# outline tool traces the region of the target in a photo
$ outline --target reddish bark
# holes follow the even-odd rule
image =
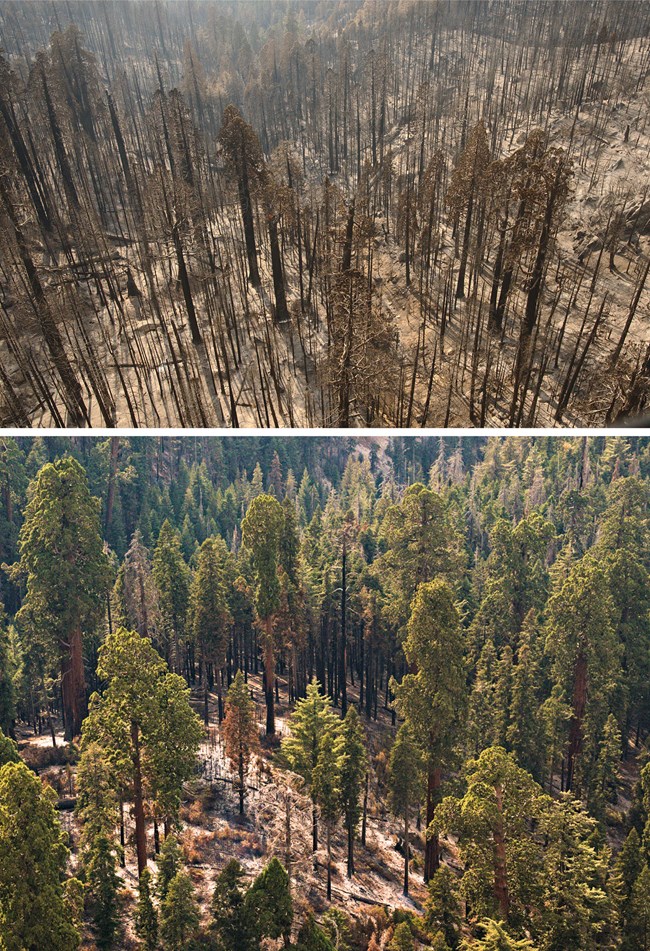
[[[61,685],[63,707],[65,726],[65,738],[69,741],[80,734],[83,720],[87,713],[82,635],[81,628],[77,625],[70,634],[68,642],[61,643],[61,668],[62,672]]]

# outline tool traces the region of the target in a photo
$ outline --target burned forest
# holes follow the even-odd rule
[[[51,3],[7,0],[0,9],[0,421],[12,426],[247,427],[601,426],[645,418],[650,383],[650,126],[650,7],[644,2],[375,2],[215,2]]]

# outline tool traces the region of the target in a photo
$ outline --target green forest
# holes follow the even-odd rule
[[[650,949],[650,589],[650,439],[632,436],[563,436],[456,437],[0,437],[0,951],[71,951],[78,948],[345,951],[573,951]]]

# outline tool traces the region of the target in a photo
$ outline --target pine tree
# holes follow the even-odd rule
[[[392,937],[387,947],[389,951],[415,951],[415,944],[411,928],[408,922],[404,921],[397,924]]]
[[[4,735],[0,727],[0,768],[8,763],[16,763],[20,762],[20,758],[17,745],[11,738]]]
[[[19,538],[20,561],[11,568],[10,578],[26,578],[27,591],[20,613],[34,625],[43,641],[59,657],[66,739],[70,740],[79,733],[87,709],[83,652],[83,634],[93,630],[102,610],[111,580],[109,560],[104,552],[100,529],[98,500],[91,496],[84,470],[76,460],[67,457],[42,468],[31,486],[30,496]]]
[[[210,930],[215,939],[218,951],[255,951],[255,921],[247,914],[246,895],[242,888],[244,873],[240,863],[233,859],[229,861],[217,877],[211,903],[212,920]]]
[[[607,718],[600,743],[599,752],[595,770],[593,788],[590,798],[590,803],[593,813],[603,816],[607,803],[616,802],[619,766],[621,755],[622,736],[616,717],[611,713]]]
[[[182,853],[176,835],[168,834],[165,839],[158,857],[158,874],[156,886],[156,890],[159,902],[162,904],[166,897],[170,882],[182,868]]]
[[[14,727],[14,721],[16,713],[15,704],[16,699],[13,679],[14,671],[10,656],[9,636],[6,625],[6,617],[3,604],[0,599],[0,731],[11,737]]]
[[[254,881],[246,895],[245,902],[245,913],[254,924],[257,933],[256,938],[258,942],[265,938],[276,940],[282,938],[287,945],[293,919],[293,904],[290,893],[288,875],[280,862],[274,857]]]
[[[628,925],[628,929],[633,941],[632,947],[637,951],[649,951],[650,947],[650,869],[646,864],[641,871],[633,887],[630,906],[630,921]]]
[[[289,722],[289,732],[282,741],[282,754],[290,769],[299,775],[309,788],[314,802],[312,845],[314,853],[318,846],[318,831],[317,814],[313,789],[313,771],[316,766],[321,742],[325,734],[336,729],[338,720],[331,707],[331,699],[321,693],[320,683],[314,678],[307,687],[306,697],[299,700]]]
[[[22,951],[26,949],[47,948],[53,951],[76,951],[80,944],[80,937],[73,922],[64,887],[64,878],[68,855],[63,832],[50,798],[44,791],[40,780],[22,763],[9,762],[0,768],[0,933],[7,951]]]
[[[441,865],[430,881],[428,887],[428,894],[425,905],[426,910],[425,921],[427,929],[432,936],[438,933],[442,935],[448,948],[453,949],[458,947],[460,936],[461,914],[460,899],[457,881],[454,875],[447,866]]]
[[[117,799],[114,787],[115,777],[112,773],[108,759],[99,745],[93,742],[84,745],[76,773],[77,799],[75,810],[82,824],[81,839],[82,850],[87,846],[91,846],[96,836],[103,835],[109,838],[113,835],[117,821]]]
[[[513,668],[509,717],[509,722],[506,733],[507,747],[514,752],[520,765],[529,772],[539,782],[543,782],[544,750],[543,724],[539,716],[539,651],[536,640],[537,619],[532,608],[525,619],[519,639],[517,654],[517,661]]]
[[[336,746],[340,779],[340,790],[342,811],[348,839],[347,875],[351,878],[354,874],[354,841],[361,814],[361,795],[367,768],[366,737],[356,707],[350,706],[341,726]]]
[[[391,750],[389,766],[389,801],[392,812],[404,820],[404,867],[403,890],[405,896],[409,894],[409,872],[410,850],[409,837],[411,812],[414,806],[418,804],[422,778],[422,757],[420,749],[413,736],[411,726],[407,722],[400,727]]]
[[[120,920],[119,915],[118,893],[120,881],[117,872],[117,855],[111,839],[103,833],[98,833],[86,847],[83,857],[83,866],[89,891],[91,913],[98,949],[108,949],[113,947]]]
[[[149,869],[144,869],[139,880],[139,891],[135,919],[135,929],[145,951],[155,951],[158,946],[158,915],[152,899],[151,874]]]
[[[394,685],[396,709],[409,725],[420,747],[427,779],[426,804],[426,823],[430,825],[439,795],[442,770],[450,765],[461,725],[466,701],[463,640],[459,617],[449,585],[440,579],[420,585],[414,599],[403,646],[404,655],[414,673],[406,674],[399,685]],[[435,831],[427,841],[424,872],[425,883],[431,878],[439,863],[438,844]]]
[[[183,557],[179,533],[173,529],[167,518],[162,524],[152,559],[152,575],[158,590],[159,606],[161,618],[161,630],[166,646],[166,658],[171,667],[176,673],[180,673],[182,668],[181,646],[184,642],[189,601],[190,571]]]
[[[320,815],[326,830],[327,852],[327,899],[331,902],[331,876],[332,856],[331,841],[333,829],[341,814],[341,791],[340,762],[337,756],[336,741],[336,734],[332,731],[326,731],[323,735],[319,745],[318,755],[312,774],[312,784],[314,799],[320,810]]]
[[[271,736],[275,731],[274,696],[274,684],[276,653],[276,645],[273,627],[273,618],[280,605],[280,587],[278,572],[279,549],[283,523],[283,511],[279,502],[272,496],[262,494],[253,499],[242,522],[242,543],[250,551],[257,581],[256,598],[257,615],[264,627],[264,655],[267,716],[266,733]]]
[[[192,946],[197,935],[200,921],[198,904],[194,892],[194,887],[188,874],[181,868],[170,881],[165,897],[160,906],[160,933],[165,951],[188,951]]]
[[[237,771],[237,786],[239,797],[240,816],[244,814],[245,789],[245,780],[251,758],[259,749],[259,736],[254,703],[251,699],[249,689],[244,680],[243,674],[238,670],[228,693],[226,703],[226,714],[222,729],[226,753],[231,765]]]
[[[208,702],[209,690],[209,678],[212,671],[216,680],[219,697],[219,716],[221,720],[221,670],[225,662],[231,629],[232,619],[228,605],[225,572],[225,564],[228,554],[223,538],[206,538],[196,556],[196,569],[192,579],[190,591],[190,627],[202,664],[204,699],[204,722],[208,726],[209,718]]]
[[[458,567],[458,545],[441,496],[419,482],[408,486],[399,504],[388,507],[381,525],[380,536],[387,550],[378,562],[377,567],[383,569],[387,588],[391,596],[386,612],[391,622],[404,630],[410,614],[411,602],[420,584],[429,582],[439,576],[452,580],[456,575]]]
[[[335,946],[322,928],[317,925],[312,914],[310,914],[301,926],[298,935],[298,939],[296,947],[296,951],[336,951]]]

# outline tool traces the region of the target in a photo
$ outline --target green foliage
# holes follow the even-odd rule
[[[418,801],[422,791],[422,759],[419,747],[416,743],[411,727],[407,724],[403,724],[398,731],[395,741],[391,749],[389,765],[389,800],[391,808],[395,815],[405,817]]]
[[[257,939],[269,938],[274,939],[283,938],[288,939],[293,918],[293,904],[290,893],[288,875],[280,862],[274,857],[254,881],[245,897],[245,913],[255,924]]]
[[[414,737],[420,746],[427,767],[441,767],[450,763],[466,703],[463,639],[458,612],[455,606],[451,589],[446,582],[437,579],[420,585],[414,598],[403,649],[408,664],[418,672],[406,674],[399,684],[394,683],[396,709],[411,727]]]
[[[190,571],[183,557],[179,534],[166,519],[162,524],[152,559],[152,574],[158,593],[162,633],[165,640],[172,667],[178,671],[180,664],[180,648],[186,634],[186,620],[189,602],[190,580]]]
[[[531,830],[548,808],[548,798],[528,774],[517,765],[512,755],[500,747],[486,749],[467,769],[467,791],[462,798],[446,797],[436,809],[432,830],[440,832],[456,832],[459,836],[459,850],[466,869],[461,882],[461,890],[476,916],[486,917],[498,914],[508,923],[520,924],[526,921],[528,906],[539,904],[544,877],[542,850]]]
[[[22,763],[6,763],[0,770],[0,929],[7,951],[22,951],[26,949],[47,948],[53,951],[74,951],[79,947],[80,939],[67,903],[64,882],[68,851],[64,843],[64,836],[50,798],[44,793],[39,779]]]
[[[113,947],[119,924],[119,908],[118,901],[119,879],[117,872],[117,858],[114,846],[109,837],[103,833],[97,833],[87,847],[83,856],[83,866],[88,887],[91,914],[98,948],[107,949]]]
[[[238,670],[228,692],[226,704],[226,713],[222,728],[226,754],[232,766],[237,771],[237,783],[240,800],[240,813],[244,813],[245,779],[251,758],[259,750],[259,734],[255,706],[250,696],[250,692],[242,673]]]
[[[331,698],[322,694],[320,684],[314,678],[307,687],[306,696],[298,701],[289,722],[289,732],[283,740],[281,753],[285,763],[305,781],[309,787],[312,783],[312,774],[317,762],[321,740],[325,734],[336,729],[338,720],[331,706]]]
[[[632,890],[629,927],[628,925],[628,934],[631,939],[630,947],[642,951],[647,951],[650,947],[650,869],[646,864],[641,871]]]
[[[94,840],[98,835],[112,836],[117,820],[118,805],[115,790],[115,779],[111,772],[108,760],[100,746],[91,742],[84,747],[79,761],[76,778],[77,792],[76,812],[82,824],[81,844],[82,848],[91,847]]]
[[[0,728],[0,768],[7,763],[16,763],[20,761],[17,744],[9,737],[5,736]]]
[[[94,742],[100,745],[120,785],[127,787],[132,782],[134,766],[134,729],[137,729],[138,741],[146,755],[143,760],[143,774],[147,777],[154,806],[162,816],[172,819],[176,817],[180,803],[182,785],[194,772],[198,747],[204,731],[189,702],[189,691],[182,678],[167,671],[165,664],[153,647],[150,640],[122,628],[108,635],[100,650],[97,668],[98,674],[108,684],[102,694],[94,694],[91,698],[89,715],[83,728],[83,746]]]
[[[315,921],[313,915],[310,914],[301,926],[298,935],[298,940],[296,946],[296,951],[336,951],[335,946],[330,939],[327,934]]]
[[[235,860],[230,860],[217,877],[211,903],[212,921],[210,927],[210,931],[214,938],[218,951],[255,951],[259,940],[256,936],[256,924],[249,912],[249,907],[245,901],[246,893],[242,887],[244,875],[241,865]]]
[[[182,867],[182,855],[177,837],[173,834],[169,834],[164,841],[159,854],[157,864],[158,868],[157,889],[158,898],[161,903],[165,900],[170,883]]]
[[[463,951],[535,951],[535,947],[531,941],[525,938],[517,939],[509,936],[502,923],[488,919],[482,922],[481,929],[483,933],[481,937],[472,939],[463,943]]]
[[[401,922],[396,927],[392,937],[388,945],[388,951],[415,951],[415,944],[411,928],[408,922]]]
[[[314,798],[320,809],[321,816],[326,825],[331,826],[341,817],[341,791],[340,762],[337,755],[336,742],[336,737],[333,731],[327,731],[323,735],[319,745],[317,761],[312,773],[312,785]]]
[[[218,668],[222,667],[225,660],[232,620],[227,601],[227,581],[225,565],[228,557],[228,552],[222,538],[207,538],[201,546],[196,556],[196,569],[193,576],[190,591],[190,625],[193,637],[205,666],[211,662]]]
[[[253,499],[242,522],[242,543],[250,551],[257,579],[256,604],[259,617],[264,620],[274,613],[279,606],[280,594],[280,584],[278,578],[278,565],[280,542],[284,521],[283,509],[280,503],[272,496],[262,494]]]
[[[191,948],[198,932],[200,920],[198,904],[194,892],[194,887],[188,873],[181,869],[174,876],[169,883],[165,896],[160,905],[160,933],[165,951],[186,951]]]
[[[458,946],[460,934],[461,914],[461,908],[459,890],[456,878],[447,866],[441,865],[428,884],[428,894],[425,904],[425,925],[431,935],[441,934],[449,948],[454,949]]]
[[[156,951],[158,944],[158,915],[152,899],[152,893],[151,874],[149,869],[145,869],[140,876],[139,883],[139,891],[135,917],[135,929],[145,951]]]

